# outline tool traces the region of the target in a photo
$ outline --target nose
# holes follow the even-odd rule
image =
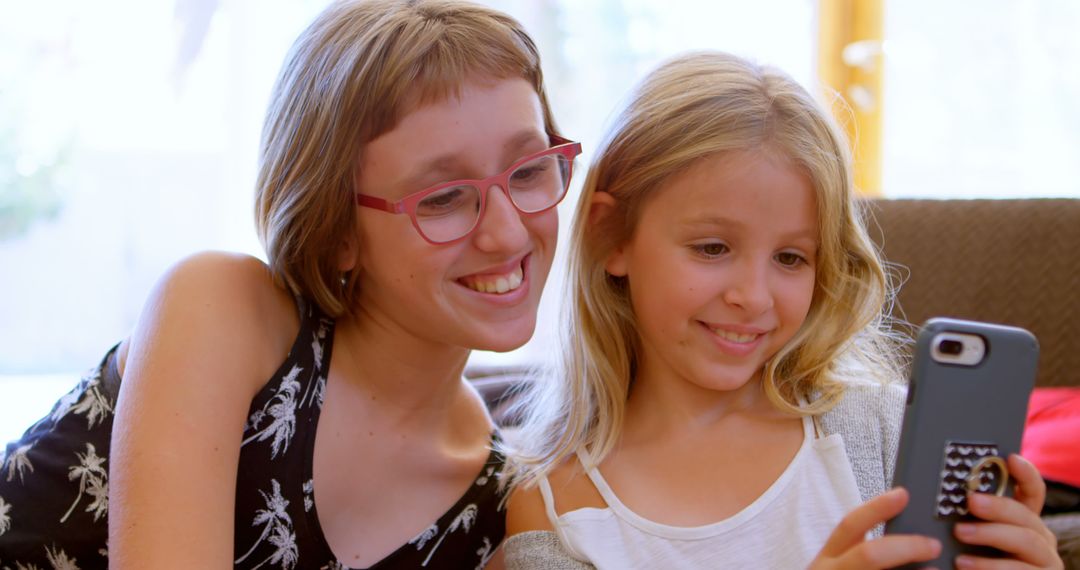
[[[751,315],[758,315],[767,311],[773,307],[774,301],[769,282],[769,263],[751,259],[743,259],[737,264],[730,280],[722,295],[723,300],[728,304],[739,308]]]
[[[478,223],[474,237],[474,242],[479,250],[492,252],[503,251],[519,251],[524,248],[529,238],[529,234],[521,214],[511,202],[507,193],[500,186],[492,185],[487,190],[485,209]]]

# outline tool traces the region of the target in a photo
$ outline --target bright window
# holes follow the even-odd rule
[[[1080,4],[1072,0],[973,0],[959,1],[905,0],[886,3],[885,34],[883,189],[886,196],[925,197],[1080,197],[1080,34]]]

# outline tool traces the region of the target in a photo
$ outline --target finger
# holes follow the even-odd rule
[[[822,555],[829,557],[838,557],[860,542],[864,541],[868,531],[878,524],[883,523],[900,513],[907,504],[909,496],[906,490],[902,488],[895,488],[872,499],[855,508],[844,517],[833,531],[821,551]]]
[[[984,521],[1002,523],[1031,528],[1046,528],[1044,524],[1038,515],[1018,500],[1008,497],[1000,497],[983,493],[968,493],[967,498],[970,512]]]
[[[1041,513],[1044,504],[1046,493],[1046,485],[1040,473],[1034,465],[1018,454],[1011,454],[1008,458],[1008,466],[1010,473],[1016,484],[1016,489],[1014,493],[1015,498],[1031,511],[1037,514]]]
[[[960,570],[1034,570],[1034,567],[1028,564],[1009,559],[995,558],[986,558],[969,555],[961,555],[956,557],[954,563],[956,568]]]
[[[1022,503],[1015,499],[1006,497],[1001,497],[980,493],[968,493],[968,505],[971,513],[984,521],[1008,524],[1035,530],[1048,544],[1056,545],[1056,538],[1052,531],[1047,527],[1044,520]]]
[[[837,559],[838,567],[844,569],[880,569],[891,568],[902,565],[930,561],[940,556],[942,547],[939,541],[918,535],[890,535],[865,542],[856,546]]]
[[[958,540],[968,544],[990,546],[998,549],[1010,555],[1018,561],[1028,563],[1038,567],[1047,567],[1057,560],[1056,545],[1035,529],[999,523],[958,523],[954,528],[954,533]]]

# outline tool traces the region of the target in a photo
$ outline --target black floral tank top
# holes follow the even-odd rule
[[[29,428],[19,440],[8,444],[0,458],[0,570],[30,568],[74,570],[107,567],[108,464],[113,414],[120,383],[115,347],[41,420]],[[319,526],[313,495],[312,463],[316,428],[325,391],[335,324],[312,304],[300,302],[302,327],[285,361],[252,402],[243,435],[238,472],[234,535],[234,567],[249,569],[348,569],[333,554]],[[422,568],[478,569],[484,566],[505,534],[505,518],[497,478],[503,467],[503,457],[493,450],[470,488],[451,509],[370,569]]]

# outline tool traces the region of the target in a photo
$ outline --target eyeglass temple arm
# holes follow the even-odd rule
[[[552,146],[558,146],[574,142],[570,140],[557,135],[550,135],[549,139]]]
[[[396,203],[390,203],[384,199],[362,194],[357,191],[355,198],[358,205],[377,209],[392,213],[400,213],[404,211],[404,206],[400,202]]]

